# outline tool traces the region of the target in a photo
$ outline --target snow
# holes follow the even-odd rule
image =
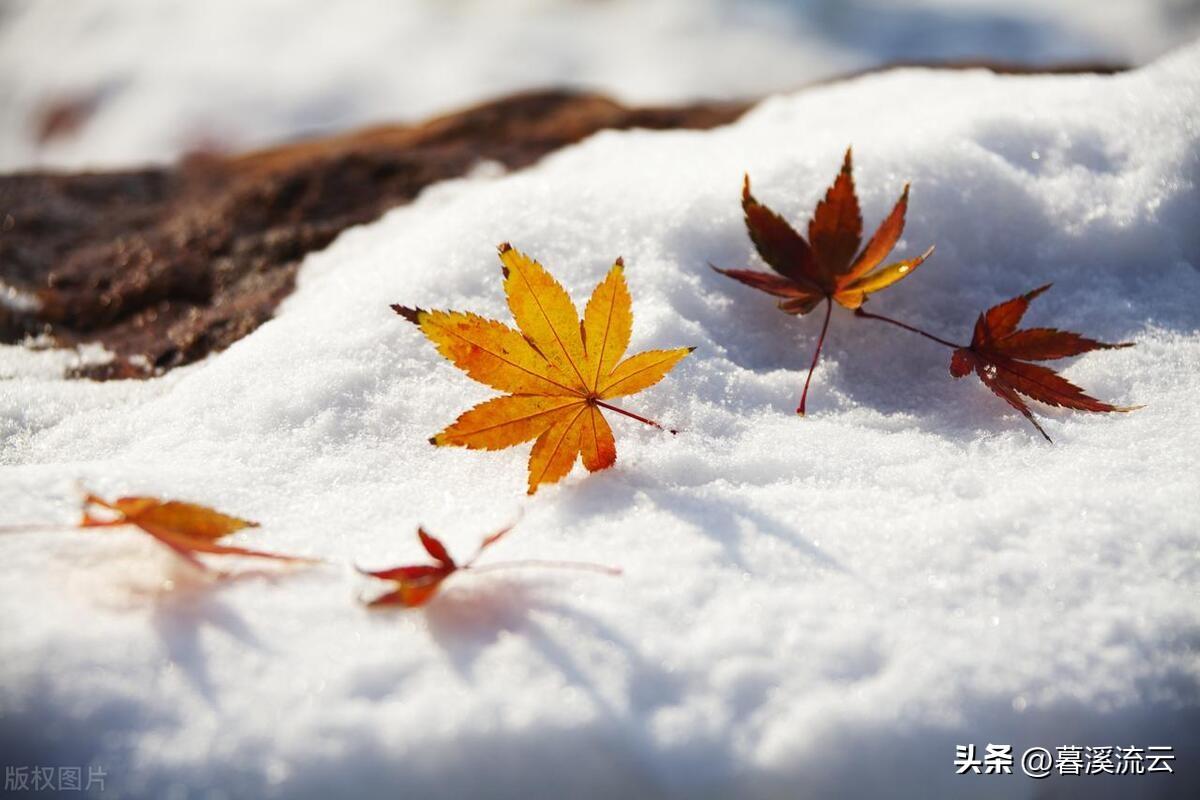
[[[51,377],[50,354],[0,347],[0,524],[73,519],[79,482],[101,494],[150,494],[194,500],[265,523],[238,542],[330,559],[330,566],[282,571],[250,564],[233,579],[205,579],[135,532],[3,534],[1,746],[10,764],[101,764],[117,796],[731,797],[891,797],[1194,796],[1200,724],[1198,418],[1200,387],[1200,193],[1200,43],[1134,72],[1114,77],[1019,77],[904,70],[768,100],[736,125],[708,132],[604,132],[521,173],[450,181],[308,258],[278,317],[210,360],[143,383],[74,383]],[[673,437],[617,417],[618,463],[608,472],[573,475],[525,501],[525,447],[489,454],[426,445],[427,437],[491,391],[468,381],[387,306],[394,301],[506,317],[494,245],[506,239],[541,259],[580,301],[620,254],[634,298],[634,349],[692,344],[699,349],[659,385],[629,401],[630,408],[683,430]],[[736,201],[744,169],[761,199],[792,218],[807,215],[851,142],[867,225],[880,221],[907,179],[914,184],[902,255],[939,248],[918,274],[872,299],[874,310],[964,340],[979,309],[1052,280],[1027,318],[1137,347],[1085,355],[1064,372],[1103,399],[1146,408],[1123,416],[1043,412],[1052,447],[976,381],[952,381],[945,348],[837,310],[804,420],[791,414],[820,321],[779,315],[768,299],[707,269],[755,264]],[[485,560],[567,557],[623,566],[623,577],[530,570],[457,577],[425,612],[368,612],[357,597],[375,589],[351,571],[420,559],[414,529],[423,522],[459,554],[519,515],[518,527]],[[1033,745],[1175,745],[1177,774],[1106,781],[953,775],[955,743]]]
[[[410,0],[400,3],[383,0],[260,0],[93,0],[83,3],[8,0],[0,15],[0,167],[119,165],[166,160],[200,147],[239,149],[376,121],[414,120],[523,88],[564,85],[605,91],[634,103],[674,102],[697,97],[760,96],[831,76],[900,60],[986,58],[1031,64],[1093,59],[1144,63],[1200,33],[1200,9],[1187,0],[916,0],[505,0]],[[38,118],[63,104],[92,109],[75,134],[37,143]]]

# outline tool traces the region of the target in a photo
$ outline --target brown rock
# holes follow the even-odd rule
[[[94,174],[26,173],[0,177],[0,277],[7,288],[37,299],[37,310],[0,305],[0,341],[16,342],[31,334],[46,333],[59,345],[99,342],[118,356],[112,363],[83,369],[79,374],[100,379],[150,376],[222,349],[265,322],[292,289],[297,268],[306,253],[326,246],[343,228],[373,220],[389,208],[407,202],[428,184],[462,175],[482,160],[496,160],[511,169],[526,166],[552,151],[605,128],[707,128],[734,120],[748,107],[746,103],[700,104],[676,108],[628,108],[597,95],[553,91],[518,95],[412,126],[386,126],[229,157],[202,155],[186,159],[177,167]]]

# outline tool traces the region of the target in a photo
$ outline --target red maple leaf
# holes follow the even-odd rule
[[[1031,301],[1050,288],[1049,284],[994,306],[978,316],[970,345],[953,350],[949,372],[958,379],[974,371],[985,385],[1028,419],[1047,441],[1052,440],[1034,417],[1024,397],[1052,406],[1092,412],[1128,412],[1140,406],[1120,407],[1095,399],[1050,368],[1029,362],[1053,360],[1078,355],[1094,350],[1131,347],[1132,343],[1105,343],[1074,333],[1051,328],[1017,328]]]
[[[796,413],[805,414],[808,388],[824,342],[834,302],[850,310],[859,309],[869,296],[907,277],[933,253],[932,245],[922,255],[881,266],[898,242],[904,229],[909,190],[907,184],[898,202],[861,251],[862,218],[852,176],[852,153],[848,148],[840,172],[816,208],[808,227],[807,240],[771,209],[760,203],[751,193],[748,174],[743,182],[742,203],[748,233],[762,259],[776,274],[744,269],[712,269],[749,286],[780,298],[776,307],[788,314],[805,315],[825,301],[824,319]]]
[[[359,570],[363,574],[393,583],[395,588],[367,603],[372,607],[401,606],[411,608],[423,606],[435,596],[444,581],[455,573],[469,570],[477,572],[528,566],[590,570],[613,575],[620,574],[620,569],[584,562],[528,560],[503,562],[478,567],[474,564],[484,551],[511,531],[511,525],[484,538],[475,554],[467,562],[457,563],[440,540],[418,527],[418,536],[424,549],[435,560],[433,564],[408,565],[378,570]]]

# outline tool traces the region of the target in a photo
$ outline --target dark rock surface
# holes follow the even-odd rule
[[[113,363],[85,368],[80,375],[99,379],[146,377],[201,358],[236,341],[270,318],[279,302],[291,292],[299,263],[308,252],[325,247],[346,227],[371,221],[390,208],[409,201],[428,184],[464,174],[482,160],[498,161],[511,169],[528,165],[550,152],[606,128],[708,128],[737,119],[748,103],[702,104],[672,108],[628,108],[598,95],[562,92],[540,92],[514,96],[416,125],[379,127],[232,157],[194,156],[171,168],[85,174],[27,173],[0,177],[0,291],[38,301],[35,309],[22,302],[0,305],[0,341],[13,343],[33,334],[46,334],[59,346],[98,341],[117,356]]]

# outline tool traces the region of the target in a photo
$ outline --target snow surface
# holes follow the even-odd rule
[[[169,159],[192,149],[216,146],[237,149],[367,122],[417,119],[523,88],[565,85],[606,91],[631,102],[673,102],[696,97],[760,96],[828,76],[900,60],[991,58],[1031,64],[1087,59],[1145,62],[1200,33],[1200,9],[1194,0],[610,0],[337,0],[87,0],[0,0],[0,167],[110,165]],[[37,144],[37,120],[49,107],[73,100],[95,108],[76,135]]]
[[[1200,43],[1117,77],[1018,77],[905,70],[770,100],[735,125],[709,132],[604,132],[522,173],[449,182],[309,257],[279,316],[216,357],[153,381],[97,384],[57,379],[65,355],[0,347],[0,524],[73,519],[77,480],[101,494],[149,493],[204,502],[265,524],[236,538],[248,545],[327,557],[334,566],[206,580],[133,532],[1,535],[0,745],[9,764],[101,764],[116,796],[686,797],[1195,796],[1200,723],[1200,498],[1198,487],[1200,364]],[[388,304],[400,302],[506,316],[494,246],[505,239],[538,256],[580,301],[621,253],[636,310],[633,349],[695,344],[697,352],[629,407],[684,430],[675,438],[616,417],[617,466],[523,497],[527,447],[489,454],[426,445],[426,438],[490,391],[450,367]],[[953,339],[965,339],[978,309],[1051,280],[1057,285],[1030,310],[1030,324],[1054,324],[1138,347],[1083,356],[1065,374],[1106,400],[1147,406],[1127,416],[1044,412],[1053,447],[975,381],[951,381],[944,348],[837,310],[805,420],[791,413],[820,321],[780,315],[770,300],[707,269],[755,263],[737,205],[742,170],[750,170],[759,197],[793,218],[810,211],[852,141],[867,225],[879,221],[907,179],[915,185],[901,254],[939,247],[919,274],[874,298],[873,307]],[[623,578],[536,570],[461,577],[425,612],[369,613],[356,598],[373,589],[350,570],[419,559],[413,529],[423,522],[458,554],[522,512],[519,526],[487,559],[568,558],[623,565]],[[1033,745],[1175,745],[1179,774],[1108,781],[953,775],[954,743]]]

